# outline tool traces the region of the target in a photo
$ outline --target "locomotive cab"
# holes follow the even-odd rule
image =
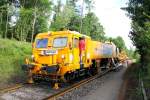
[[[89,60],[87,65],[86,63],[86,55],[85,44],[86,43],[82,43],[82,50],[81,50],[80,45],[81,47],[80,39],[84,37],[83,36],[83,35],[73,31],[57,31],[59,32],[54,32],[42,33],[37,35],[33,44],[32,55],[32,62],[28,66],[30,74],[29,76],[33,78],[34,79],[43,79],[55,81],[59,81],[63,80],[64,82],[68,78],[68,74],[73,73],[75,76],[75,72],[80,69],[89,65],[90,64]],[[88,36],[84,36],[85,37],[84,41],[86,42],[90,39]],[[29,68],[29,66],[32,66],[32,68]],[[82,51],[82,54],[81,55],[81,51]],[[82,65],[81,63],[82,61]]]

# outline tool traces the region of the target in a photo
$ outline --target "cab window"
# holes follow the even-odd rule
[[[73,41],[73,46],[74,48],[78,48],[79,46],[79,39],[78,38],[74,38]]]
[[[48,43],[48,39],[46,38],[42,38],[44,39],[37,39],[36,42],[36,48],[46,48]]]
[[[53,47],[60,48],[68,46],[67,45],[67,37],[57,37],[59,38],[55,38],[53,41]]]

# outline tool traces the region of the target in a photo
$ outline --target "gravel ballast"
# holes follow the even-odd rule
[[[114,72],[112,71],[103,76],[80,87],[74,90],[69,92],[64,95],[57,98],[57,100],[117,100],[119,92],[119,90],[123,81],[122,80],[122,76],[126,68],[124,68],[117,72]]]
[[[125,68],[124,68],[118,72],[114,72],[112,71],[101,77],[86,84],[81,86],[82,87],[77,88],[72,91],[69,92],[64,95],[57,98],[55,99],[60,100],[116,100],[119,89],[122,82],[122,78],[121,78],[124,72]],[[53,88],[48,85],[37,85],[33,86],[26,86],[15,91],[6,93],[0,95],[0,100],[41,100],[46,97],[51,95],[64,89],[64,88],[57,90],[51,89]],[[111,98],[108,98],[109,97]]]

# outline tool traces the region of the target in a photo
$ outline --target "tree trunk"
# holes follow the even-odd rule
[[[2,29],[2,24],[3,18],[2,20],[3,15],[3,11],[1,14],[0,12],[0,30],[3,30]],[[2,33],[3,35],[2,31],[0,31],[0,37],[2,37]]]
[[[10,5],[7,5],[7,15],[6,24],[6,28],[4,38],[7,38],[8,26],[8,6]]]
[[[23,31],[23,27],[21,27],[20,39],[20,41],[22,41],[22,37]]]
[[[82,33],[82,31],[83,19],[82,20],[83,15],[84,5],[84,0],[82,2],[81,14],[81,18],[80,29],[80,33]]]
[[[36,12],[36,8],[35,6],[34,13],[34,17],[32,27],[32,32],[31,43],[33,43],[34,30],[36,19],[37,17]]]
[[[12,30],[11,35],[11,39],[13,39],[14,34]]]

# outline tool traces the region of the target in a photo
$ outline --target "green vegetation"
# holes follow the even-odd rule
[[[122,37],[118,36],[119,37],[113,38],[110,37],[105,39],[108,41],[112,41],[119,49],[119,50],[123,50],[127,51],[127,48],[124,41]]]
[[[93,39],[98,40],[103,40],[104,34],[104,30],[97,17],[91,9],[95,6],[93,0],[83,0],[83,5],[81,5],[77,4],[78,0],[66,0],[65,4],[64,1],[62,0],[11,0],[1,0],[0,3],[0,36],[4,38],[7,38],[16,39],[20,41],[26,41],[33,42],[33,40],[36,35],[37,34],[41,32],[52,31],[58,31],[64,29],[69,29],[75,31],[91,36]]]
[[[0,35],[4,38],[14,38],[21,41],[33,41],[33,36],[38,33],[41,32],[48,31],[49,27],[49,19],[51,12],[51,7],[52,5],[50,1],[48,0],[1,0],[0,3]]]
[[[150,44],[149,46],[150,40],[150,9],[149,11],[150,7],[150,1],[148,0],[129,0],[128,7],[124,8],[121,8],[127,11],[128,12],[128,16],[132,19],[132,31],[130,33],[130,37],[132,40],[134,44],[137,48],[137,50],[139,53],[141,57],[140,63],[144,66],[142,66],[140,67],[147,70],[150,60],[149,58],[150,54]]]
[[[132,19],[132,31],[130,33],[130,37],[132,40],[137,49],[137,51],[140,55],[140,70],[141,68],[140,74],[142,74],[142,78],[144,81],[144,85],[148,92],[150,89],[150,84],[149,86],[150,78],[150,43],[150,11],[150,0],[129,0],[128,5],[128,7],[122,9],[126,10],[128,12],[128,16]],[[147,93],[150,99],[150,93]]]
[[[124,75],[124,85],[126,85],[124,89],[125,91],[124,100],[143,100],[143,95],[141,90],[141,86],[139,80],[139,74],[140,70],[139,66],[140,68],[139,64],[135,63],[134,63],[130,65],[127,69]]]
[[[78,2],[75,0],[67,0],[66,4],[64,6],[61,4],[61,0],[58,0],[58,4],[53,8],[56,10],[54,10],[56,14],[55,13],[54,19],[51,24],[51,25],[50,29],[55,31],[56,30],[67,29],[80,32],[81,33],[92,37],[92,39],[101,41],[104,40],[104,29],[100,22],[99,21],[98,17],[96,16],[94,12],[93,12],[90,10],[94,7],[93,0],[84,0],[83,3],[85,4],[87,12],[86,14],[82,15],[84,12],[81,10],[84,8],[79,9],[78,7],[79,5],[75,4]],[[60,9],[63,7],[63,10]]]
[[[10,80],[10,81],[12,80],[16,81],[13,79],[17,77],[14,76],[17,76],[18,80],[21,76],[22,78],[24,77],[23,74],[24,76],[22,69],[21,71],[21,66],[24,62],[25,57],[29,57],[31,54],[31,45],[29,43],[14,41],[16,40],[0,39],[0,78],[1,82],[5,83],[5,81]]]

